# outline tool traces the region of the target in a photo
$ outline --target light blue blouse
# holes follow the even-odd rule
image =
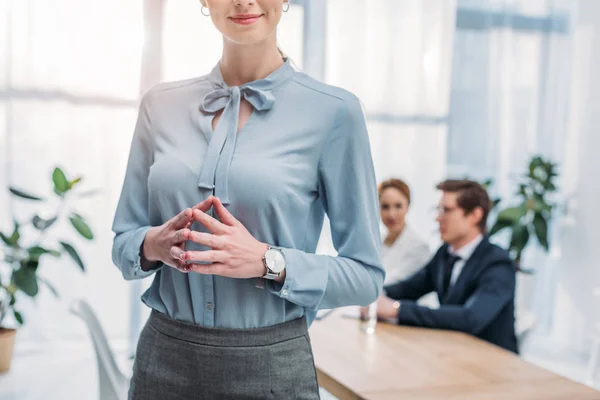
[[[269,326],[302,317],[311,323],[318,309],[372,303],[381,292],[384,271],[379,258],[380,246],[378,202],[375,177],[366,127],[359,100],[347,91],[321,83],[294,69],[287,61],[266,78],[236,87],[226,86],[217,65],[209,75],[196,79],[157,85],[143,97],[134,134],[125,178],[113,225],[113,260],[127,280],[143,278],[155,273],[153,283],[141,298],[148,306],[176,319],[208,327],[249,328]],[[213,193],[222,199],[228,209],[257,240],[282,248],[286,261],[286,278],[283,284],[267,281],[262,290],[256,282],[262,279],[237,279],[192,273],[186,274],[167,266],[148,272],[141,270],[139,249],[149,228],[160,225],[186,208],[196,204]],[[330,217],[333,243],[338,253],[337,257],[314,254],[324,220],[324,212]],[[255,107],[245,126],[236,134],[241,95]],[[213,133],[211,122],[215,113],[223,108],[223,113]],[[203,246],[188,241],[186,249],[205,250]],[[207,232],[199,223],[193,223],[192,229]]]

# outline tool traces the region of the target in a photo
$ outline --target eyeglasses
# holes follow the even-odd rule
[[[434,208],[434,210],[438,216],[445,216],[458,209],[460,208],[458,207],[452,207],[438,206]]]

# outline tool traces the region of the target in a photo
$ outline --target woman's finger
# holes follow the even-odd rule
[[[176,243],[181,243],[185,241],[189,240],[190,235],[191,231],[187,228],[183,228],[174,232],[173,237],[173,242]]]
[[[192,263],[220,263],[224,261],[226,257],[226,253],[222,251],[216,250],[208,250],[204,251],[186,251],[181,257],[181,261],[186,261]]]
[[[180,272],[187,273],[191,271],[190,265],[187,264],[183,262],[175,260],[175,268],[179,270]]]
[[[223,239],[215,235],[208,233],[202,232],[190,231],[187,239],[215,250],[221,250],[223,247]]]
[[[214,202],[214,207],[217,214],[221,221],[227,225],[232,226],[236,226],[239,222],[227,209],[222,203],[219,198],[215,197]]]
[[[195,272],[200,274],[213,275],[218,275],[225,276],[225,270],[226,268],[224,264],[218,263],[214,263],[210,264],[190,264],[190,272]]]
[[[176,229],[180,229],[185,227],[188,222],[193,218],[193,210],[190,208],[186,208],[186,209],[172,219],[172,223],[174,228]]]
[[[213,204],[215,197],[212,195],[207,198],[201,202],[192,207],[193,210],[197,209],[203,211],[201,212],[206,212],[210,209]]]
[[[211,232],[217,234],[223,234],[228,232],[228,226],[220,222],[216,219],[209,215],[199,210],[194,210],[194,219],[200,223],[204,226]]]
[[[170,249],[170,255],[174,260],[179,261],[185,262],[185,257],[184,255],[185,251],[179,246],[172,246]]]

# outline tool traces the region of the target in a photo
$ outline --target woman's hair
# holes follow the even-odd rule
[[[379,198],[385,190],[389,188],[393,188],[397,190],[403,194],[407,199],[409,206],[411,201],[411,194],[409,186],[402,180],[395,178],[391,178],[380,183],[378,188],[378,192]]]
[[[283,59],[286,59],[287,57],[285,53],[284,53],[279,45],[277,45],[277,49]]]

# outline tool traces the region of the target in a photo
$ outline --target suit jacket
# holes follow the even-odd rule
[[[441,246],[430,262],[426,266],[404,281],[384,287],[387,297],[402,301],[398,316],[398,323],[404,325],[463,331],[518,354],[517,342],[515,332],[514,305],[516,274],[515,266],[506,251],[489,242],[488,238],[484,237],[467,262],[455,283],[445,293],[443,287],[445,262],[448,254],[448,245]],[[417,299],[433,291],[437,292],[440,304],[440,309],[432,309],[415,304]]]

